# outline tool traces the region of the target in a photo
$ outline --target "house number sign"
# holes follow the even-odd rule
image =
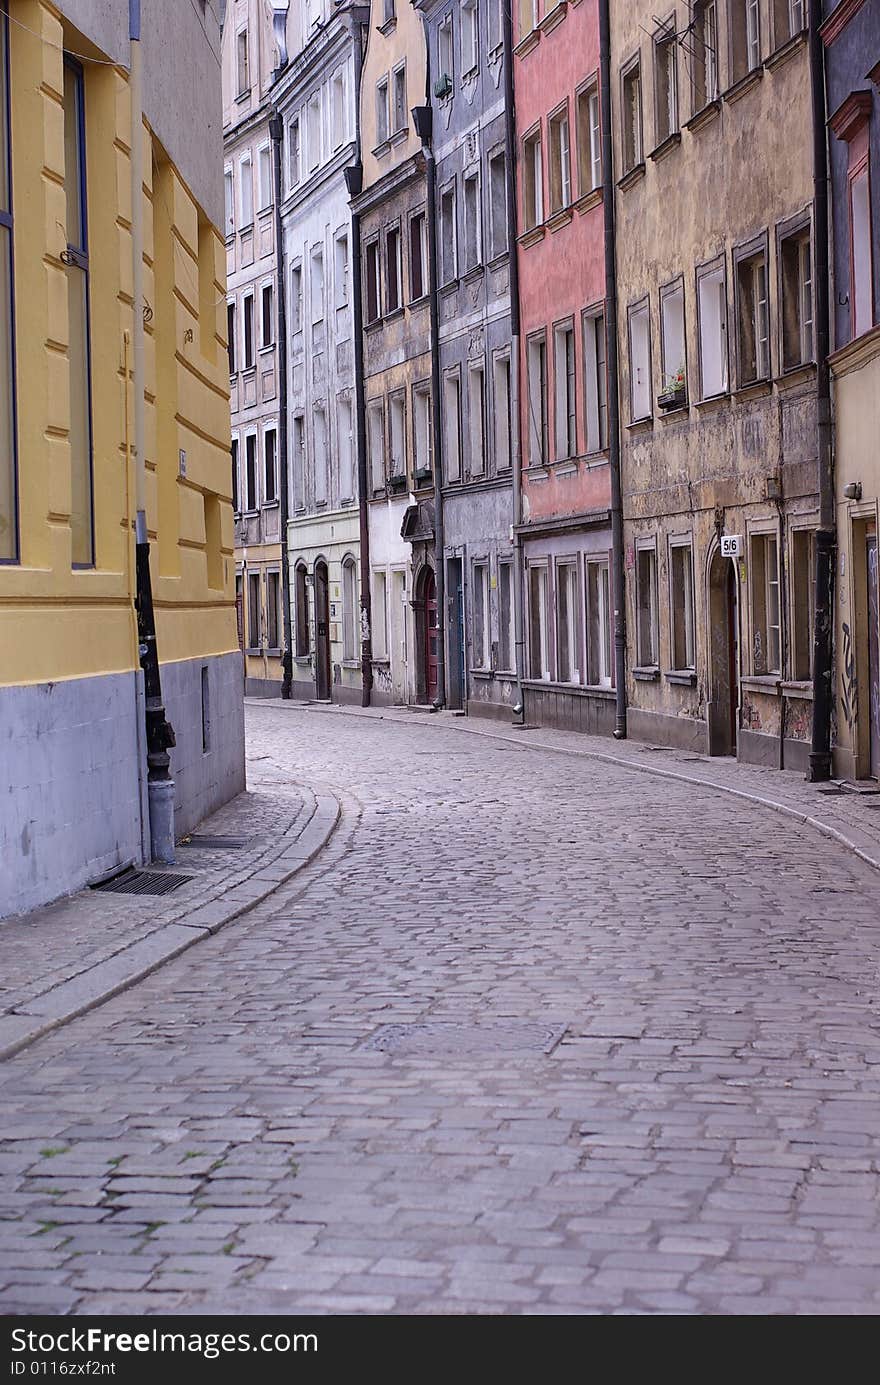
[[[723,535],[721,538],[721,551],[722,557],[737,558],[742,557],[744,552],[743,539],[742,535]]]

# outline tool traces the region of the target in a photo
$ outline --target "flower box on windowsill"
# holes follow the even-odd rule
[[[685,386],[665,390],[658,395],[657,402],[660,409],[666,411],[685,407],[687,403],[687,392]]]
[[[422,487],[430,484],[432,479],[432,472],[430,468],[419,468],[414,471],[414,480],[417,487]]]
[[[433,88],[434,94],[438,99],[442,100],[451,96],[453,91],[453,83],[449,74],[443,73],[436,81]]]
[[[407,479],[405,474],[394,474],[389,479],[389,488],[392,494],[399,494],[403,492],[407,489]]]

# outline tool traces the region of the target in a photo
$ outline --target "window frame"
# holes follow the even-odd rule
[[[608,451],[608,387],[606,305],[603,301],[583,309],[581,314],[583,363],[585,446],[587,456],[597,456]],[[591,363],[595,365],[595,389],[591,389],[589,373]],[[588,333],[592,334],[592,346],[588,349]],[[600,334],[595,326],[600,320],[602,325]],[[601,357],[597,347],[600,339],[602,347]],[[593,440],[597,445],[591,447]],[[595,402],[595,411],[591,408]]]
[[[635,425],[650,421],[653,417],[654,402],[653,385],[651,314],[650,296],[645,296],[627,306],[627,325],[630,425]],[[644,395],[648,409],[643,413],[637,413],[636,404],[636,384],[633,349],[633,324],[635,319],[644,316],[646,323],[647,357],[645,368],[647,376]]]
[[[583,555],[583,604],[585,624],[585,686],[609,689],[614,687],[613,577],[610,554],[588,552]],[[592,571],[596,573],[597,607],[594,614],[591,593]],[[600,599],[603,585],[601,576],[603,572],[607,601],[603,609]],[[593,638],[593,617],[595,613],[596,626],[595,645]],[[592,676],[595,668],[596,678]]]
[[[542,123],[539,119],[528,130],[523,133],[520,139],[520,153],[522,172],[521,191],[523,218],[523,231],[527,232],[543,225],[544,219],[543,156],[543,136]]]
[[[578,358],[574,317],[569,317],[553,323],[554,424],[554,449],[556,462],[574,460],[579,455],[578,442]],[[564,354],[564,381],[560,366],[560,354]],[[571,352],[570,370],[568,356],[569,345]],[[559,346],[564,341],[561,352]]]
[[[550,563],[549,556],[536,560],[526,559],[525,603],[527,624],[527,656],[528,676],[531,681],[549,683],[553,682],[553,654],[550,635],[551,604]],[[541,626],[537,642],[533,606],[533,574],[539,575],[543,574],[543,605],[541,611]],[[535,643],[539,645],[538,651],[540,667],[538,672],[534,672]]]
[[[242,429],[242,437],[244,445],[244,469],[242,495],[242,515],[253,516],[259,514],[260,504],[260,453],[258,429],[255,424]],[[248,444],[253,440],[253,495],[250,487]],[[252,499],[253,505],[249,503]]]
[[[247,291],[242,294],[241,302],[242,310],[242,356],[241,373],[245,375],[256,368],[256,300],[253,287],[249,287]],[[248,322],[250,318],[250,331],[248,331]],[[250,314],[248,314],[248,306],[250,302]]]
[[[578,197],[583,198],[603,187],[602,151],[601,104],[598,73],[594,73],[576,88],[574,105],[577,146]],[[592,113],[595,100],[597,120],[594,125]],[[582,120],[582,102],[586,112],[586,126]]]
[[[358,587],[358,565],[354,555],[349,552],[343,557],[341,567],[342,619],[342,660],[344,664],[355,664],[359,662],[358,632],[360,627],[359,610],[360,605]]]
[[[429,275],[427,244],[427,225],[425,208],[421,207],[410,212],[408,218],[409,284],[409,297],[410,305],[420,302],[428,295],[429,289],[428,279]],[[419,266],[421,293],[415,294],[414,271],[417,262]],[[417,221],[419,225],[417,234],[419,249],[418,260],[413,254],[414,228]]]
[[[457,214],[457,188],[455,176],[439,190],[439,197],[441,240],[439,259],[441,289],[456,284],[459,276],[459,256]],[[445,211],[444,204],[451,198],[451,235],[447,238],[443,225]],[[446,272],[451,269],[451,273]]]
[[[311,650],[311,625],[309,612],[308,573],[306,563],[302,559],[295,564],[294,571],[293,635],[294,657],[299,660],[305,660],[309,658]]]
[[[687,317],[687,307],[685,277],[683,273],[659,287],[660,356],[662,391],[674,389],[679,369],[670,369],[670,363],[667,359],[666,309],[666,304],[680,294],[681,298],[681,314],[682,358],[680,362],[684,376],[685,402],[689,399],[688,382]]]
[[[781,681],[783,673],[782,579],[780,557],[780,537],[778,524],[769,521],[750,526],[748,532],[748,553],[749,615],[750,625],[749,664],[751,676]],[[765,667],[760,668],[756,645],[759,624],[765,635],[773,628],[777,633],[776,666],[770,668],[769,649],[764,655]],[[775,581],[768,581],[766,553],[758,560],[755,555],[755,546],[759,543],[766,547],[768,541],[773,543],[776,557]],[[776,625],[769,620],[771,589],[776,586]],[[763,614],[759,623],[759,598]],[[762,579],[762,590],[758,590],[759,574]]]
[[[644,130],[644,92],[642,80],[641,51],[637,50],[620,69],[620,98],[622,171],[624,177],[642,168],[645,161]],[[628,85],[634,77],[636,81],[638,98],[637,109],[637,119],[630,128],[628,118]],[[632,136],[632,149],[630,149],[627,134],[628,129]]]
[[[467,365],[468,452],[467,457],[467,479],[483,478],[487,470],[486,461],[487,384],[485,356],[468,358]],[[475,407],[475,391],[480,394]],[[479,379],[478,387],[474,382]]]
[[[278,479],[278,430],[276,420],[264,421],[262,428],[262,441],[263,461],[262,476],[263,482],[262,491],[261,508],[273,508],[279,504]],[[267,441],[270,435],[274,438],[272,454],[273,463],[272,468],[272,494],[270,498],[268,482],[269,474]]]
[[[692,118],[718,101],[720,96],[720,54],[718,0],[693,0],[692,19],[695,42],[703,46],[703,56],[699,64],[703,81],[697,82],[698,66],[695,58],[690,80],[691,94],[691,112]],[[708,44],[703,36],[707,15],[711,15],[711,26],[714,32],[714,46]],[[713,80],[711,90],[708,78],[711,69]],[[702,91],[702,101],[698,97]],[[713,56],[709,62],[710,52]]]
[[[676,22],[674,11],[662,24],[662,28],[653,35],[652,45],[655,147],[660,147],[680,132],[680,113]],[[661,110],[663,103],[661,99],[660,75],[663,52],[671,53],[671,98],[667,87],[666,113],[667,121],[661,123]]]
[[[641,670],[659,672],[660,662],[659,581],[659,569],[657,536],[637,538],[634,545],[635,557],[635,573],[634,588],[636,646],[637,668]],[[643,631],[641,615],[643,608],[643,592],[640,559],[646,553],[653,558],[652,588],[650,593],[651,603],[649,614],[652,648],[649,652],[643,645]],[[644,657],[648,653],[653,654],[652,658]]]
[[[470,77],[479,70],[480,60],[480,25],[479,0],[460,0],[459,10],[460,14],[460,58],[462,79]],[[465,55],[465,24],[464,15],[466,11],[472,14],[471,27],[472,44],[470,54]]]
[[[727,255],[723,253],[697,266],[695,270],[695,279],[697,335],[697,349],[699,372],[700,402],[729,396],[730,385],[729,301]],[[723,333],[723,351],[720,355],[723,367],[721,389],[707,394],[705,386],[704,355],[704,330],[701,291],[701,285],[704,280],[714,279],[720,270],[721,300],[724,310]]]
[[[850,281],[850,340],[855,340],[871,330],[875,324],[877,307],[874,288],[874,209],[872,203],[872,184],[869,151],[867,144],[863,152],[854,158],[847,169],[846,183],[848,250]],[[855,185],[865,179],[865,197],[867,209],[867,247],[868,269],[867,277],[869,321],[863,325],[857,311],[858,303],[856,272],[856,248],[853,194]]]
[[[548,210],[551,218],[570,208],[573,200],[573,186],[571,152],[571,120],[567,97],[547,115],[548,161],[549,165]],[[558,176],[558,189],[554,186]]]
[[[238,229],[241,233],[253,229],[255,214],[255,206],[252,151],[247,150],[239,158],[239,212],[240,220]],[[249,207],[245,207],[245,189],[249,189]]]
[[[556,555],[553,564],[553,623],[555,647],[555,681],[568,686],[581,686],[583,682],[583,645],[580,616],[583,609],[583,596],[580,579],[580,566],[577,554]],[[561,658],[562,643],[561,638],[562,621],[560,607],[560,595],[562,588],[560,573],[564,570],[568,575],[567,579],[570,583],[567,609],[565,618],[567,626],[568,677],[563,677]]]
[[[693,535],[688,534],[669,534],[668,539],[668,588],[670,672],[681,673],[696,673],[696,594]],[[675,596],[675,553],[687,551],[689,558],[689,591],[685,589],[682,607],[685,661],[680,663],[676,658],[679,634]]]
[[[484,555],[473,559],[471,563],[471,668],[476,671],[485,672],[491,670],[492,665],[490,564],[488,556]],[[479,589],[482,606],[482,640],[479,649],[477,641],[477,593]]]
[[[91,278],[88,205],[88,150],[86,134],[85,111],[86,84],[84,67],[78,60],[65,51],[63,55],[63,67],[72,74],[77,90],[76,134],[78,154],[78,192],[80,216],[76,242],[70,239],[71,225],[66,226],[68,237],[66,249],[67,272],[78,271],[83,274],[84,321],[83,326],[86,355],[84,386],[86,395],[85,424],[88,457],[87,480],[89,493],[88,518],[88,559],[71,561],[72,570],[94,569],[96,562],[93,392],[91,303]],[[71,514],[71,540],[73,535]]]
[[[815,321],[815,268],[813,224],[811,210],[807,209],[804,213],[777,224],[775,230],[777,313],[777,348],[778,372],[782,375],[815,363],[816,326]],[[788,297],[786,289],[785,259],[786,245],[797,245],[798,263],[798,316],[799,360],[791,363],[786,350],[787,311]],[[804,242],[808,245],[810,262],[810,351],[804,356],[804,338],[805,326],[803,312],[804,285],[802,275]]]
[[[460,363],[444,370],[442,380],[442,399],[445,457],[446,466],[444,481],[449,484],[462,482],[463,475],[462,396]],[[450,392],[454,389],[455,399],[455,420],[450,420]]]
[[[737,387],[741,389],[764,384],[772,380],[773,370],[772,348],[773,328],[771,305],[771,282],[769,260],[769,234],[765,229],[747,242],[735,246],[732,252],[734,292],[734,313],[736,325],[735,355]],[[743,346],[743,314],[745,303],[741,285],[741,273],[744,268],[751,269],[752,291],[754,296],[755,374],[750,378],[746,378]],[[760,340],[759,301],[754,287],[755,271],[760,261],[763,268],[766,323],[766,363],[760,360]]]
[[[260,341],[259,352],[273,350],[276,344],[275,323],[275,284],[274,279],[263,279],[260,284]],[[270,311],[268,315],[268,323],[269,333],[268,340],[266,333],[267,325],[266,298],[267,290],[270,296]]]
[[[495,470],[496,474],[508,471],[512,465],[513,430],[512,397],[512,354],[509,345],[492,351],[492,410],[494,423],[493,430],[493,450]],[[498,395],[498,385],[499,371],[504,372],[506,377],[507,411],[501,411]],[[506,437],[506,447],[502,446]]]
[[[550,461],[549,413],[547,357],[547,338],[546,329],[542,327],[526,336],[526,405],[528,424],[528,466],[543,467]],[[533,424],[531,351],[536,347],[543,347],[540,412],[540,421],[538,427],[538,437],[540,456],[536,458],[533,454]]]
[[[271,141],[265,141],[257,149],[257,159],[258,177],[257,181],[258,191],[258,205],[256,209],[259,213],[269,210],[274,206],[274,186]],[[268,165],[268,172],[264,186],[264,170]]]
[[[283,619],[281,605],[281,573],[279,567],[270,566],[265,569],[265,578],[266,640],[266,653],[276,656],[280,655],[282,647],[283,631]],[[273,576],[276,580],[276,599],[274,603],[270,599],[272,584],[270,580]],[[274,631],[277,642],[272,644],[271,638],[273,622],[275,627]],[[274,609],[274,623],[271,617]]]
[[[246,653],[257,655],[262,654],[263,642],[263,604],[262,600],[263,582],[261,569],[257,566],[256,570],[252,568],[246,570],[247,586],[247,636],[245,649]],[[254,614],[252,604],[252,594],[255,590],[257,595],[257,619],[256,642],[254,638],[252,615]]]
[[[401,221],[398,219],[384,226],[383,234],[385,267],[385,316],[389,317],[404,310],[403,288],[403,258]],[[393,267],[390,260],[390,245],[392,238],[396,246]],[[396,300],[392,301],[391,291],[392,287],[392,267],[394,271],[393,284]]]

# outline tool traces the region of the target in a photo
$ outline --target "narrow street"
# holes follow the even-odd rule
[[[880,1034],[877,1022],[880,877],[846,850],[807,827],[722,793],[606,764],[469,734],[414,714],[407,723],[253,703],[247,710],[250,783],[268,791],[295,781],[341,799],[342,821],[315,862],[248,913],[106,1004],[42,1039],[0,1067],[3,1115],[0,1307],[19,1314],[208,1312],[873,1314],[880,1311]]]

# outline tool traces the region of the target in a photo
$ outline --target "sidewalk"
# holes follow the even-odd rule
[[[840,781],[816,785],[808,783],[801,774],[745,764],[730,758],[702,756],[633,740],[623,741],[542,727],[517,728],[509,722],[451,712],[430,714],[426,707],[378,707],[364,708],[313,703],[278,702],[288,712],[369,717],[421,725],[428,730],[439,727],[531,748],[625,765],[637,772],[653,774],[720,790],[753,805],[767,808],[806,824],[854,853],[880,871],[880,784],[868,780],[859,785],[841,785]],[[258,700],[246,699],[247,705],[261,705]]]
[[[180,845],[174,867],[149,866],[150,873],[183,875],[189,878],[172,892],[158,896],[85,890],[30,913],[0,921],[3,966],[0,978],[0,1061],[46,1033],[130,986],[167,961],[248,910],[309,863],[330,837],[339,819],[340,805],[331,793],[315,794],[303,786],[268,777],[248,766],[252,787],[200,824],[187,843]],[[205,838],[225,838],[227,842],[209,842]]]

